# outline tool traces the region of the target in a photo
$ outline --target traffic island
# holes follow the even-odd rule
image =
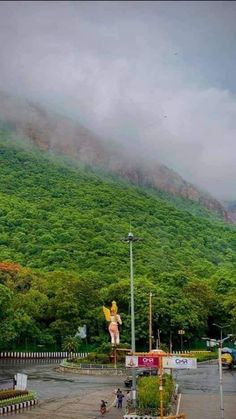
[[[168,374],[164,374],[162,378],[163,394],[162,392],[162,396],[159,391],[160,385],[160,377],[158,376],[140,377],[138,380],[138,392],[137,405],[135,411],[132,406],[127,406],[126,415],[123,417],[126,419],[145,419],[156,419],[161,416],[161,412],[166,417],[169,413],[169,415],[176,411],[175,385],[172,376]]]
[[[127,376],[127,369],[123,367],[116,367],[115,369],[114,365],[86,363],[78,363],[69,362],[69,361],[65,359],[60,363],[61,364],[54,369],[58,371],[59,372],[72,372],[77,374],[90,375],[116,375]]]

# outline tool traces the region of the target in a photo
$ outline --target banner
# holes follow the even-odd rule
[[[16,379],[16,384],[15,389],[18,390],[26,390],[27,388],[27,375],[25,374],[17,373],[15,377]]]
[[[155,356],[126,356],[126,367],[134,367],[138,368],[142,367],[149,368],[157,368],[159,365],[159,357]]]
[[[163,357],[163,368],[172,369],[193,369],[197,368],[197,359],[195,358],[188,358],[178,357],[172,356],[174,357]]]

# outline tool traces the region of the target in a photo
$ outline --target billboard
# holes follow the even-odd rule
[[[172,356],[174,357],[163,357],[163,368],[165,368],[172,369],[170,368],[179,369],[193,369],[197,368],[197,359],[195,358],[187,358]]]
[[[149,356],[126,356],[126,367],[146,368],[157,368],[159,365],[159,357],[155,356],[151,356],[147,355]]]

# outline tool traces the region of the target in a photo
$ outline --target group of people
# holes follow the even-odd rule
[[[116,392],[116,407],[118,408],[122,408],[122,406],[124,395],[120,389],[118,388]]]
[[[115,390],[116,399],[115,400],[113,406],[118,408],[122,408],[123,402],[123,400],[125,396],[120,389],[119,387],[117,390]],[[101,400],[101,403],[100,410],[102,417],[107,411],[107,406],[106,408],[107,402],[103,400]],[[128,405],[129,404],[131,400],[130,396],[130,392],[128,392],[126,397],[126,401]]]

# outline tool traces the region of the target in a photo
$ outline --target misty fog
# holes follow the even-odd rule
[[[236,96],[235,69],[236,59],[235,38],[236,3],[228,1],[192,2],[94,1],[55,1],[33,2],[29,1],[9,2],[1,1],[0,6],[0,90],[41,103],[46,108],[74,119],[110,143],[125,145],[131,156],[134,152],[149,160],[161,162],[176,171],[188,181],[208,191],[219,199],[236,199],[235,183],[236,175]]]

